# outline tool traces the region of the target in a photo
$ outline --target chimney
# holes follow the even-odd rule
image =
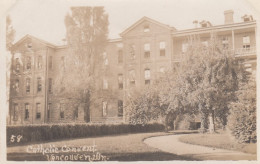
[[[229,24],[234,23],[233,16],[234,13],[233,10],[227,10],[225,11],[224,12],[225,20],[225,24]]]
[[[195,28],[199,27],[198,26],[198,21],[196,20],[193,21],[194,27]]]

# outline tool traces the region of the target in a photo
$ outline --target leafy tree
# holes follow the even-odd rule
[[[169,119],[175,120],[178,115],[188,113],[189,115],[200,114],[201,120],[202,132],[205,132],[208,127],[212,133],[215,131],[215,118],[217,117],[221,122],[223,127],[226,125],[228,113],[229,113],[228,106],[229,103],[235,101],[235,92],[238,88],[239,82],[245,81],[247,76],[241,64],[227,51],[223,51],[220,46],[219,41],[216,36],[212,33],[208,46],[204,46],[201,42],[199,36],[192,36],[188,38],[189,46],[187,53],[181,59],[180,63],[176,65],[173,69],[168,72],[151,87],[149,93],[153,93],[147,95],[147,90],[139,97],[137,101],[133,101],[132,107],[136,113],[133,118],[135,119],[139,117],[145,118],[148,120],[156,118],[160,116],[164,118],[166,127],[168,127]],[[153,115],[157,117],[151,117],[150,115]],[[146,108],[151,105],[153,107]]]
[[[233,134],[239,142],[256,142],[257,138],[256,123],[256,85],[255,78],[251,77],[248,83],[241,83],[240,88],[237,92],[237,97],[238,97],[237,101],[231,103],[229,107],[231,108],[230,114],[228,118],[228,126]]]
[[[9,51],[11,51],[11,47],[12,47],[15,35],[15,30],[13,28],[11,19],[9,15],[6,17],[6,49]]]
[[[189,68],[186,67],[186,71],[182,75],[184,78],[182,82],[186,92],[189,103],[189,107],[197,109],[200,114],[201,118],[202,131],[205,131],[207,127],[211,132],[215,132],[215,118],[218,117],[221,121],[223,125],[222,126],[226,125],[228,113],[228,103],[235,101],[236,96],[234,92],[238,90],[238,85],[240,81],[246,80],[247,75],[239,61],[235,59],[233,55],[227,51],[222,50],[221,46],[217,38],[214,34],[211,34],[211,38],[207,47],[203,46],[200,41],[192,38],[190,42],[191,47],[186,55],[188,55],[188,59],[184,62]]]
[[[102,59],[102,55],[104,51],[107,41],[108,29],[108,16],[105,12],[104,7],[71,7],[71,13],[66,15],[65,20],[65,24],[67,33],[66,37],[68,48],[68,54],[64,58],[63,64],[61,64],[60,73],[58,77],[55,82],[57,88],[55,92],[57,97],[72,104],[76,109],[80,104],[85,104],[85,116],[88,115],[90,102],[93,97],[93,92],[96,88],[95,84],[102,72],[99,70]],[[89,122],[88,118],[84,118]]]

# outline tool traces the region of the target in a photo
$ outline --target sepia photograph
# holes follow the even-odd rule
[[[5,95],[4,103],[1,107],[4,120],[1,126],[1,140],[4,135],[5,162],[32,161],[110,162],[165,161],[171,162],[184,161],[246,161],[257,162],[257,51],[259,51],[259,36],[260,32],[257,28],[260,14],[251,1],[243,0],[131,0],[78,0],[72,1],[52,0],[16,0],[3,16],[5,24],[4,67]]]

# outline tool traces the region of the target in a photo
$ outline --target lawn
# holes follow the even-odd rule
[[[257,144],[255,143],[246,144],[238,143],[232,138],[228,132],[224,131],[219,131],[219,132],[212,134],[194,134],[182,136],[180,139],[181,142],[188,143],[196,145],[201,145],[206,146],[219,148],[231,150],[239,151],[247,153],[256,154],[257,148]]]
[[[180,160],[194,160],[189,158],[168,153],[161,151],[158,149],[150,147],[143,142],[144,139],[153,136],[165,135],[170,133],[159,132],[155,133],[146,133],[130,134],[113,136],[99,137],[87,138],[68,140],[58,141],[46,143],[42,143],[42,147],[48,147],[49,145],[53,145],[60,148],[65,145],[70,146],[77,147],[87,145],[92,145],[95,143],[97,151],[103,156],[107,157],[107,161],[157,161]],[[24,160],[31,161],[44,161],[48,160],[46,154],[44,155],[41,153],[27,153],[26,150],[30,145],[25,146],[9,147],[7,149],[8,153],[7,156],[7,160],[24,161]],[[63,152],[58,155],[85,154],[87,152],[71,153],[65,153]]]

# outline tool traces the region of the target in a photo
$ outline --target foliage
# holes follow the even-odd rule
[[[12,23],[11,25],[12,22],[10,17],[9,14],[6,18],[6,48],[9,52],[10,51],[13,44],[12,42],[14,41],[15,34],[15,30],[13,28]]]
[[[93,97],[93,93],[95,89],[95,85],[100,75],[99,71],[99,67],[102,56],[105,46],[107,42],[108,26],[108,16],[105,12],[103,7],[71,7],[71,13],[65,17],[65,24],[67,33],[66,37],[68,48],[68,53],[64,58],[62,62],[59,74],[54,82],[55,87],[52,87],[56,90],[54,92],[56,98],[59,97],[63,101],[71,103],[76,108],[81,104],[85,104],[85,110],[89,109],[90,102]]]
[[[150,132],[161,131],[165,128],[162,124],[153,123],[155,124],[149,124],[143,125],[139,124],[135,125],[123,124],[71,124],[49,125],[41,125],[19,126],[7,126],[7,145],[15,145],[23,143],[29,143],[39,141],[49,141],[59,139],[65,139],[74,138],[85,137],[104,136],[117,134],[134,133]],[[12,135],[16,136],[20,135],[23,137],[19,143],[15,143],[10,141]]]
[[[256,142],[257,138],[256,123],[256,84],[255,79],[251,78],[248,83],[245,83],[241,84],[241,88],[237,93],[238,100],[237,101],[230,104],[231,111],[230,112],[229,118],[228,125],[232,133],[239,142]]]
[[[202,130],[204,132],[206,128],[210,127],[213,131],[215,130],[214,126],[215,118],[218,118],[218,122],[221,122],[222,126],[226,125],[228,113],[228,104],[236,100],[235,92],[238,88],[240,82],[246,81],[247,75],[239,61],[235,59],[233,55],[228,51],[224,51],[214,33],[213,33],[207,46],[203,45],[198,36],[191,36],[188,38],[189,46],[188,50],[180,59],[180,63],[175,65],[172,70],[170,70],[164,74],[161,78],[157,80],[147,93],[146,89],[136,99],[138,100],[132,101],[135,105],[132,105],[135,114],[133,118],[137,120],[141,117],[147,120],[158,117],[159,115],[165,118],[166,128],[170,118],[171,119],[175,120],[177,115],[188,113],[191,115],[194,114],[200,114],[201,118]],[[213,126],[209,126],[208,117],[210,116]]]
[[[149,122],[151,120],[155,120],[159,118],[160,114],[160,107],[158,94],[155,89],[151,89],[150,87],[148,88],[147,88],[142,92],[136,92],[131,94],[135,95],[131,97],[129,93],[128,105],[126,105],[126,109],[130,124],[145,124]]]

